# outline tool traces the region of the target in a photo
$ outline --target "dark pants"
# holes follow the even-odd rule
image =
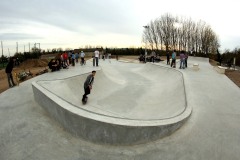
[[[49,66],[49,68],[50,68],[52,72],[59,70],[60,70],[60,66]]]
[[[72,66],[75,66],[75,59],[72,59]]]
[[[9,87],[11,87],[15,86],[15,82],[14,84],[12,73],[7,73],[8,83],[9,83]]]
[[[85,64],[84,63],[84,57],[81,57],[81,65]]]
[[[151,62],[155,63],[154,62],[154,60],[155,60],[153,55],[152,57],[151,55]]]
[[[89,93],[90,95],[90,90],[89,86],[86,88],[84,88],[84,92],[85,92],[83,96],[82,100],[83,102]]]
[[[66,58],[65,60],[64,58],[63,63],[64,64],[67,66],[69,65]]]
[[[96,66],[98,66],[98,57],[95,57]]]
[[[174,59],[172,59],[171,66],[172,67],[174,67],[175,69],[176,65],[175,62],[176,64],[176,60]]]
[[[170,60],[171,59],[167,58],[167,65],[170,65]]]

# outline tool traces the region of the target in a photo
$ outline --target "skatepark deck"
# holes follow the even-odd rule
[[[190,118],[176,131],[169,136],[138,145],[122,146],[123,145],[112,146],[93,143],[75,136],[71,134],[55,121],[46,110],[41,107],[34,99],[33,90],[31,85],[33,82],[61,80],[89,73],[92,69],[99,71],[100,67],[92,67],[92,62],[87,62],[86,66],[77,65],[67,70],[62,70],[59,72],[47,73],[29,80],[0,94],[0,120],[1,124],[0,131],[0,159],[22,159],[26,160],[39,159],[56,159],[60,160],[71,159],[96,159],[100,160],[113,159],[137,159],[142,160],[149,159],[166,159],[171,160],[180,159],[184,160],[199,159],[209,159],[214,160],[225,159],[238,160],[240,156],[239,150],[240,132],[240,100],[240,89],[230,80],[225,75],[217,73],[208,62],[208,59],[203,58],[189,57],[188,64],[188,69],[183,70],[175,69],[180,71],[183,75],[186,93],[187,105],[192,107],[192,113]],[[124,83],[123,79],[118,82],[113,74],[109,79],[115,83]],[[200,69],[197,71],[192,70],[193,63],[198,63]],[[114,65],[113,60],[111,64],[107,61],[100,61],[100,65]],[[89,97],[89,101],[97,92],[97,88],[94,88],[91,95]],[[159,65],[165,67],[169,67],[162,61]],[[94,86],[97,87],[97,75]],[[125,63],[121,64],[119,61],[119,65],[125,65]],[[110,73],[103,73],[106,74],[110,76]]]

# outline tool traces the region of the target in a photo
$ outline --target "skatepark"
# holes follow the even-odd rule
[[[237,159],[240,155],[239,150],[240,116],[240,89],[223,74],[218,73],[209,63],[207,58],[190,57],[187,69],[182,70],[178,69],[179,63],[175,69],[169,67],[165,61],[155,64],[149,63],[145,64],[131,63],[127,61],[100,60],[100,67],[93,67],[91,60],[84,66],[77,65],[68,69],[44,74],[22,83],[19,87],[15,87],[0,94],[0,118],[1,122],[0,133],[0,159],[185,159]],[[93,69],[97,71],[93,88],[89,96],[87,104],[83,105],[81,101],[83,93],[83,82]],[[198,64],[199,70],[193,70],[193,64]]]

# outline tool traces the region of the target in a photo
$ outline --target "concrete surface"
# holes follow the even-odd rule
[[[117,145],[118,144],[124,145],[144,143],[164,137],[172,133],[182,126],[191,113],[191,107],[187,106],[187,102],[183,77],[182,73],[174,69],[152,64],[128,64],[120,63],[113,60],[110,66],[108,62],[101,65],[101,70],[97,72],[95,79],[96,79],[92,92],[86,105],[82,105],[81,98],[83,94],[83,85],[86,78],[89,74],[85,74],[59,80],[40,80],[33,83],[33,88],[35,100],[48,111],[51,116],[59,122],[62,126],[75,135],[94,142]],[[178,99],[172,101],[173,96]]]
[[[193,113],[186,123],[177,131],[170,136],[146,144],[129,146],[118,146],[100,145],[89,142],[74,136],[65,130],[54,120],[49,115],[45,110],[34,101],[33,93],[31,83],[38,80],[49,80],[57,76],[60,79],[75,76],[80,73],[85,73],[94,67],[88,66],[71,68],[68,70],[63,70],[64,74],[58,72],[46,74],[32,79],[21,84],[0,94],[0,157],[1,160],[12,160],[53,159],[62,160],[69,159],[73,160],[81,159],[85,160],[92,159],[100,160],[113,159],[141,159],[145,160],[148,159],[155,160],[164,159],[173,160],[177,159],[182,160],[204,159],[219,160],[224,159],[238,160],[240,156],[240,134],[240,91],[238,87],[224,75],[216,72],[206,59],[198,58],[189,58],[188,69],[182,70],[186,87],[188,103],[193,109]],[[197,72],[192,70],[193,63],[198,63],[200,68]],[[166,66],[165,62],[161,62],[159,65]]]
[[[86,78],[89,74],[86,74],[68,78],[49,81],[38,81],[36,83],[50,92],[72,104],[76,107],[99,113],[103,115],[108,116],[136,120],[138,119],[143,120],[156,120],[174,117],[180,114],[185,110],[186,102],[185,92],[182,73],[175,70],[150,64],[145,65],[139,64],[126,64],[113,61],[110,65],[105,63],[101,65],[102,70],[98,71],[95,78],[96,79],[90,96],[86,105],[82,105],[81,98],[84,93],[83,89],[83,84]],[[178,100],[171,101],[172,97],[176,97]]]

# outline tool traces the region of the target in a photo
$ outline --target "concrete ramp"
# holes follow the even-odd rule
[[[33,83],[33,88],[36,101],[42,106],[59,122],[67,129],[76,135],[92,141],[100,143],[119,144],[137,144],[160,138],[170,134],[180,127],[183,123],[191,114],[191,108],[187,104],[184,82],[182,73],[176,70],[151,64],[141,65],[143,64],[127,64],[114,62],[110,65],[101,65],[102,69],[97,72],[92,92],[89,96],[88,103],[84,106],[81,101],[83,93],[83,84],[89,73],[63,79],[47,81],[38,81]]]

